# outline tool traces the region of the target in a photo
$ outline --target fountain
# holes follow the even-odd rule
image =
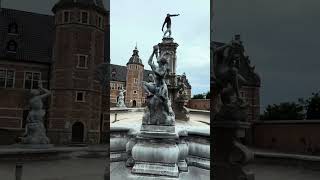
[[[190,112],[184,107],[186,100],[185,85],[184,79],[176,75],[176,49],[178,45],[171,36],[171,28],[168,37],[163,37],[162,42],[154,45],[152,53],[148,61],[153,73],[151,82],[143,82],[142,85],[146,93],[149,94],[146,99],[147,106],[144,110],[142,120],[130,118],[126,120],[122,120],[111,124],[110,131],[110,175],[111,179],[147,179],[151,178],[162,179],[209,179],[210,169],[210,125],[199,122],[194,119],[190,118]],[[156,60],[156,65],[154,62],[154,57]],[[121,162],[125,162],[124,166]]]

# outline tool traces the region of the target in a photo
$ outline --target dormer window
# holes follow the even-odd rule
[[[17,44],[14,40],[10,40],[7,44],[7,51],[12,53],[16,53],[17,51]]]
[[[116,74],[116,69],[114,67],[112,70],[112,78],[115,78]]]
[[[97,15],[97,27],[103,29],[104,24],[103,23],[103,17],[99,15]]]
[[[64,11],[63,14],[63,23],[69,23],[71,18],[71,14],[70,11]]]
[[[18,25],[15,23],[11,23],[10,25],[9,23],[8,29],[8,33],[11,34],[18,34]]]
[[[80,17],[80,22],[84,24],[89,24],[89,13],[86,11],[82,11]]]

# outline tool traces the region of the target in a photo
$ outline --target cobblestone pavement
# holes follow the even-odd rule
[[[77,159],[54,160],[50,161],[30,161],[24,163],[22,180],[103,180],[104,173],[105,167],[105,160],[101,158],[102,159],[93,159],[87,158],[85,159],[79,158]],[[8,161],[0,162],[0,180],[11,180],[15,179],[15,162]]]
[[[297,166],[288,166],[272,164],[264,164],[258,163],[260,164],[253,164],[248,166],[255,174],[255,179],[258,180],[310,180],[319,180],[320,178],[320,171],[316,171],[304,168],[305,167]]]
[[[35,161],[25,162],[24,167],[22,180],[103,180],[104,171],[105,165],[105,160],[103,159],[78,158],[78,159],[55,160],[49,161]],[[247,168],[251,169],[255,174],[255,179],[260,180],[320,180],[320,171],[316,171],[308,169],[298,166],[289,166],[273,164],[264,164],[261,163],[257,164],[250,164]],[[11,180],[15,179],[14,174],[15,162],[10,162],[0,162],[0,180]]]

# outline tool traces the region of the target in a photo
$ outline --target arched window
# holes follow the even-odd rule
[[[10,40],[7,44],[7,51],[16,53],[17,51],[17,44],[14,40]]]
[[[18,34],[18,25],[16,23],[12,23],[8,25],[8,33],[11,34]]]

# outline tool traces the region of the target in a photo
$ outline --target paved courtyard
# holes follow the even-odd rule
[[[96,159],[86,158],[78,158],[74,159],[57,160],[47,161],[33,161],[25,162],[23,169],[23,173],[22,180],[103,180],[105,164],[105,160],[101,158],[102,159],[94,158]],[[15,162],[7,161],[3,161],[5,162],[0,161],[0,180],[15,180]]]
[[[258,180],[319,180],[320,178],[320,171],[316,171],[302,167],[296,166],[288,166],[273,164],[264,164],[258,163],[260,164],[253,164],[248,166],[255,174],[255,179]]]

